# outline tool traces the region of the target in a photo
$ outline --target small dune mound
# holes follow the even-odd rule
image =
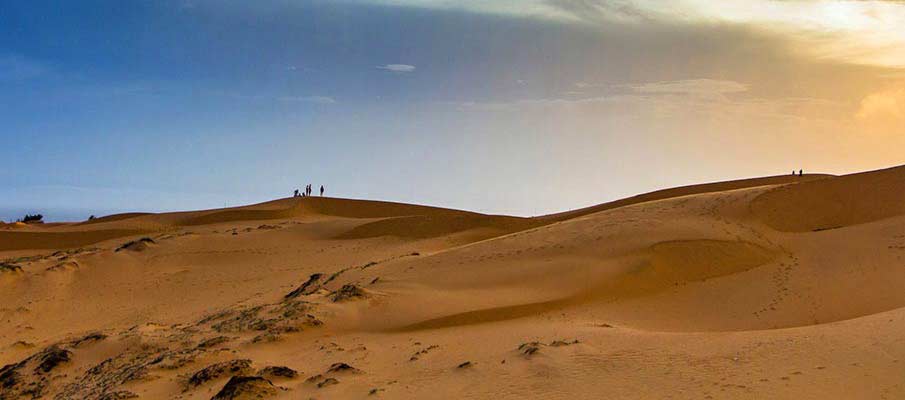
[[[46,269],[48,271],[56,272],[65,271],[73,271],[78,270],[80,266],[77,262],[72,260],[67,260],[69,261],[64,261],[56,264]]]
[[[22,273],[23,269],[19,265],[11,263],[5,262],[0,262],[0,274],[15,274]]]
[[[28,226],[28,225],[22,222],[14,222],[8,223],[0,222],[0,229],[20,229]]]
[[[298,376],[298,372],[288,367],[282,366],[268,366],[258,371],[257,375],[270,379],[281,378],[291,379]]]
[[[21,350],[33,348],[35,347],[35,344],[25,341],[21,340],[17,340],[19,341],[14,342],[10,347],[14,349]]]
[[[304,295],[309,295],[317,291],[322,283],[322,279],[325,275],[321,273],[316,273],[311,275],[310,275],[309,279],[299,287],[291,292],[284,296],[286,299],[290,299],[298,297]]]
[[[333,302],[340,302],[359,299],[366,298],[367,294],[364,290],[355,285],[347,284],[342,286],[339,290],[330,295]]]
[[[211,400],[248,400],[264,398],[273,396],[278,393],[276,389],[270,381],[260,376],[233,376],[224,386]]]
[[[335,378],[330,377],[332,378],[327,378],[322,381],[317,383],[317,388],[322,388],[328,386],[339,384],[339,381]]]
[[[52,346],[45,350],[40,356],[40,362],[35,369],[35,372],[40,373],[48,373],[61,364],[70,362],[72,353],[70,351],[54,346]]]
[[[252,343],[273,342],[280,340],[284,334],[299,332],[307,328],[322,326],[323,322],[309,312],[315,311],[310,303],[299,301],[287,300],[279,303],[253,307],[237,310],[227,310],[204,318],[198,322],[199,326],[208,325],[213,331],[221,333],[231,333],[254,332],[258,335],[252,339]]]
[[[348,372],[353,373],[358,373],[362,371],[348,364],[341,362],[332,364],[328,369],[326,373],[344,373]]]
[[[104,340],[108,337],[102,333],[98,332],[94,332],[73,341],[69,343],[72,347],[77,348],[94,343]]]
[[[751,204],[751,209],[764,223],[777,230],[787,232],[804,232],[828,230],[876,221],[905,214],[905,167],[897,167],[883,170],[825,179],[778,187],[758,196]]]
[[[519,352],[527,357],[529,357],[539,352],[540,348],[543,344],[538,342],[527,342],[529,343],[524,343],[519,346],[518,349]]]
[[[214,348],[219,346],[232,340],[232,339],[226,336],[218,336],[204,340],[197,345],[197,347],[203,349]]]
[[[579,343],[578,339],[570,341],[566,340],[556,340],[552,341],[548,344],[543,343],[535,341],[523,343],[518,347],[517,351],[523,355],[528,358],[540,352],[541,348],[546,347],[563,347],[573,345]]]
[[[197,387],[209,381],[217,379],[221,377],[241,375],[249,375],[253,373],[251,369],[251,360],[245,359],[236,359],[212,364],[202,369],[197,371],[188,378],[188,387]]]
[[[143,238],[125,243],[115,250],[117,252],[124,250],[139,252],[149,249],[149,245],[156,244],[156,243],[153,239],[146,237]]]
[[[52,378],[51,376],[60,366],[71,362],[72,352],[55,345],[47,348],[17,363],[6,365],[0,369],[0,398],[40,398],[45,394]]]

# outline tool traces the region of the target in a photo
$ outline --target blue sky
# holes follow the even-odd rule
[[[677,1],[670,10],[645,1],[328,1],[13,1],[0,5],[0,207],[0,219],[9,220],[27,210],[46,213],[53,219],[76,219],[109,212],[182,210],[244,204],[285,196],[307,183],[326,184],[331,195],[433,204],[485,212],[532,215],[588,205],[659,188],[697,182],[783,173],[796,167],[837,173],[904,163],[903,142],[905,61],[894,44],[905,5],[892,2],[859,2],[856,9],[837,10],[849,2],[787,2],[791,8],[751,7],[758,0],[713,8],[694,0]],[[852,17],[827,25],[839,11]],[[889,17],[858,19],[881,10]],[[801,19],[806,12],[822,18]]]

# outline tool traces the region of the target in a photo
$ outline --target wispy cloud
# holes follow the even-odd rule
[[[284,96],[277,99],[287,102],[301,102],[323,104],[334,104],[338,102],[334,98],[326,96]]]
[[[640,118],[688,118],[693,115],[731,120],[735,116],[744,115],[750,117],[818,121],[840,120],[852,115],[847,104],[815,98],[797,98],[793,97],[768,99],[745,96],[736,99],[725,95],[731,93],[740,93],[748,91],[749,85],[733,81],[706,79],[672,81],[617,85],[609,86],[629,89],[631,91],[612,95],[581,97],[526,99],[508,102],[482,103],[475,102],[451,103],[463,110],[493,111],[560,110],[565,109],[599,115],[608,115],[613,118],[629,118],[633,115],[644,115]],[[888,103],[882,103],[884,107],[888,111]]]
[[[215,90],[207,92],[211,95],[241,100],[266,101],[294,102],[301,103],[326,104],[335,104],[338,102],[335,98],[328,96],[307,96],[281,95],[272,95],[246,94],[228,91]]]
[[[482,0],[364,0],[369,2],[388,5],[453,10],[531,18],[538,18],[593,26],[615,22],[627,23],[659,21],[671,24],[705,25],[726,24],[740,25],[786,37],[793,48],[816,57],[862,64],[905,67],[905,1],[887,0],[675,0],[665,2],[661,0]]]
[[[748,85],[733,81],[706,79],[693,79],[691,80],[685,80],[662,82],[647,83],[635,85],[629,85],[632,89],[639,93],[662,94],[714,95],[719,95],[731,93],[738,93],[748,91]]]
[[[375,68],[397,73],[410,73],[415,71],[416,67],[412,65],[404,64],[387,64],[385,65],[378,66]]]

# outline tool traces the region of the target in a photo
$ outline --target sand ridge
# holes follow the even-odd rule
[[[905,326],[905,244],[904,167],[837,177],[815,175],[760,178],[670,189],[570,212],[532,218],[497,216],[406,204],[327,198],[282,199],[238,208],[159,214],[134,213],[98,218],[88,222],[0,230],[0,261],[0,398],[362,398],[884,398],[905,397],[900,375],[905,346],[900,333]]]

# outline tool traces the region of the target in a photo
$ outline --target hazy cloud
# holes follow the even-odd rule
[[[415,71],[416,67],[412,65],[402,64],[388,64],[379,66],[375,68],[390,71],[396,73],[410,73]]]
[[[856,115],[859,119],[866,120],[883,122],[892,121],[900,121],[905,119],[905,86],[900,86],[868,95],[861,101],[859,110]]]
[[[644,120],[665,118],[687,120],[704,116],[708,119],[732,119],[744,116],[748,120],[760,119],[807,120],[815,122],[845,119],[852,115],[851,105],[822,99],[790,97],[769,99],[749,96],[738,98],[728,97],[724,94],[748,92],[748,85],[733,81],[705,79],[675,81],[620,85],[612,86],[632,89],[626,93],[600,96],[534,99],[489,103],[470,102],[455,104],[462,110],[538,112],[542,113],[552,110],[565,110],[603,118],[625,119],[634,116]],[[888,100],[879,103],[888,107]],[[898,104],[905,105],[904,97]]]
[[[285,95],[281,96],[277,95],[249,94],[245,94],[229,91],[216,90],[207,92],[211,95],[241,100],[264,101],[296,102],[303,103],[328,104],[334,104],[338,102],[334,98],[327,96],[297,96]]]
[[[546,4],[553,8],[566,14],[577,20],[596,22],[614,21],[631,22],[646,20],[650,18],[651,10],[645,10],[628,0],[546,0]],[[550,15],[557,15],[555,12]]]
[[[686,80],[648,83],[637,85],[630,85],[631,88],[640,93],[649,93],[702,95],[719,95],[723,94],[744,92],[748,90],[748,85],[733,81],[704,79]]]
[[[279,98],[279,100],[289,102],[302,102],[322,104],[334,104],[337,102],[334,98],[326,96],[285,96]]]

